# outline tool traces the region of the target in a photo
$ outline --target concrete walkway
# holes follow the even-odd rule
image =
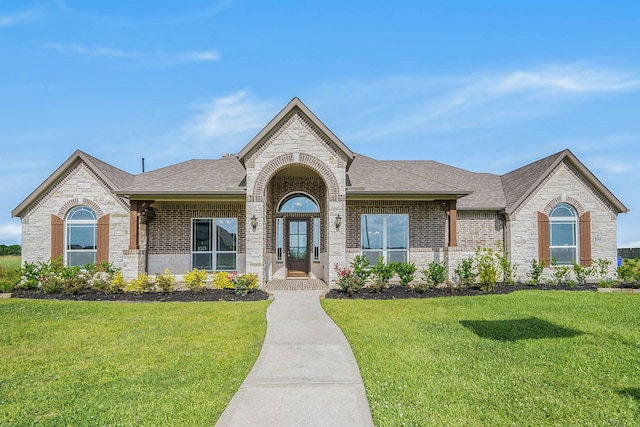
[[[267,332],[261,352],[254,366],[216,425],[220,427],[275,426],[332,426],[349,427],[373,426],[372,420],[361,376],[351,349],[343,334],[321,307],[319,302],[320,290],[274,291],[275,300],[269,307],[267,313]]]

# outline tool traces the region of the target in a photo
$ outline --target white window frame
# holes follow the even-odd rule
[[[549,249],[550,257],[553,261],[554,255],[554,249],[573,249],[575,254],[573,261],[579,263],[580,257],[579,250],[580,246],[579,242],[580,236],[579,223],[579,219],[577,211],[573,206],[565,202],[562,202],[555,205],[551,210],[549,214]],[[570,224],[573,226],[574,240],[574,245],[553,245],[554,238],[553,235],[553,224],[557,225],[560,224]],[[573,216],[558,216],[554,217],[553,214],[555,210],[562,207],[569,209],[573,214]],[[571,265],[571,261],[556,260],[559,265]]]
[[[190,262],[191,268],[202,268],[194,265],[194,259],[196,254],[205,254],[210,255],[211,269],[205,269],[208,271],[237,271],[237,263],[238,259],[237,255],[238,245],[238,218],[227,217],[213,218],[207,218],[200,217],[191,219],[191,236],[190,249],[191,247]],[[217,249],[217,221],[231,220],[235,221],[236,226],[235,245],[235,250],[231,251],[221,251]],[[195,227],[196,221],[207,221],[209,224],[209,228],[210,250],[197,250],[197,245],[194,244],[195,232]],[[235,268],[231,269],[218,269],[217,258],[218,254],[233,254]]]
[[[69,211],[65,217],[64,238],[64,265],[75,266],[77,264],[69,264],[69,254],[76,253],[90,253],[94,256],[92,261],[95,265],[96,260],[98,243],[97,226],[97,215],[94,210],[87,206],[83,205],[78,205],[69,210]],[[72,230],[75,226],[93,226],[94,238],[94,249],[69,249],[69,239],[70,225]],[[94,219],[89,220],[85,219],[70,219],[69,217],[79,210],[85,210],[89,212],[93,215]],[[91,262],[76,266],[83,267]]]
[[[409,259],[409,245],[410,227],[409,214],[383,214],[371,213],[369,214],[361,214],[361,254],[366,256],[366,253],[380,252],[385,263],[389,263],[389,254],[393,252],[399,253],[401,252],[405,253],[404,259],[407,263]],[[378,249],[365,249],[363,243],[366,222],[365,219],[366,216],[377,216],[382,217],[382,248]],[[395,216],[400,216],[405,217],[407,226],[405,236],[405,249],[390,249],[388,246],[388,222],[389,218]],[[370,264],[376,264],[377,258],[375,261],[370,259]]]

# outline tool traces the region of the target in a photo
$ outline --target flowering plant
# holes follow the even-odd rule
[[[341,267],[336,263],[334,268],[338,275],[338,277],[336,280],[336,284],[341,288],[342,292],[347,293],[349,296],[363,288],[364,282],[360,277],[355,274],[352,268],[348,267]]]

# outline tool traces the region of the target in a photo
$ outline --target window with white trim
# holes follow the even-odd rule
[[[238,223],[237,218],[194,218],[192,221],[192,268],[203,269],[209,271],[236,271],[237,267],[237,237]]]
[[[377,264],[378,260],[382,256],[385,262],[408,262],[409,234],[409,218],[408,214],[361,214],[361,240],[362,254],[368,259],[370,264]]]
[[[574,261],[579,260],[578,247],[578,218],[576,210],[570,205],[564,202],[556,205],[552,208],[549,215],[550,243],[550,256],[553,261],[554,257],[556,261],[559,265],[571,265],[572,260]]]
[[[83,266],[96,262],[97,244],[97,216],[91,208],[81,205],[73,208],[69,211],[66,217],[65,250],[65,263],[69,266]]]

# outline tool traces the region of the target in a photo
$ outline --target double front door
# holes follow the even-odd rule
[[[285,240],[286,260],[287,273],[288,277],[308,277],[310,262],[310,223],[309,219],[287,219],[285,228],[286,232]]]

